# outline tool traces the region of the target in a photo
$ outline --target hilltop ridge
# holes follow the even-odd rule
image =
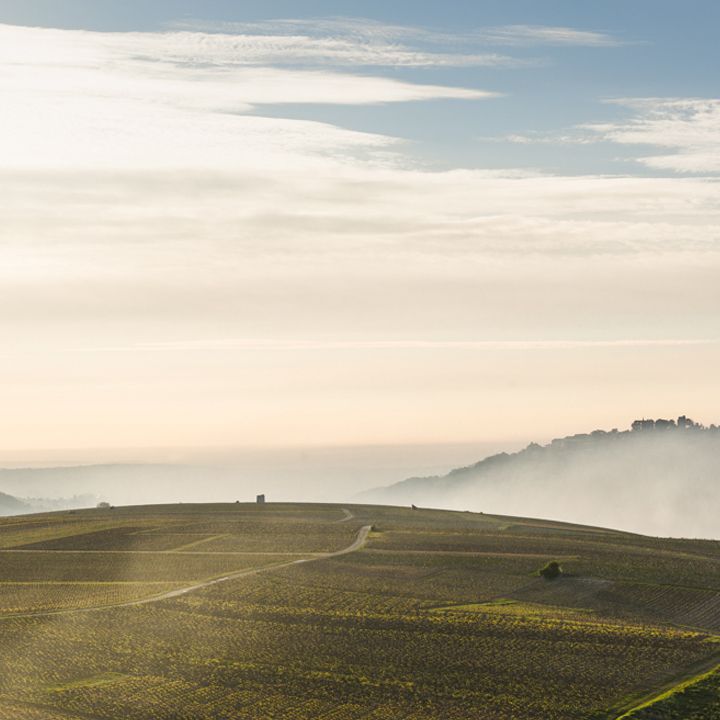
[[[718,532],[715,516],[720,498],[720,428],[715,425],[705,426],[681,415],[677,420],[655,419],[636,419],[627,430],[596,430],[555,439],[545,445],[534,443],[515,453],[498,453],[471,465],[454,469],[442,476],[413,477],[385,488],[378,488],[361,495],[367,500],[554,518],[653,534],[714,537]]]

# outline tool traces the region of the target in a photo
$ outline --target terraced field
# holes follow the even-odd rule
[[[719,707],[716,668],[720,655],[720,543],[664,540],[565,524],[464,513],[367,506],[275,505],[258,506],[235,504],[104,509],[13,518],[0,522],[0,719],[47,718],[157,720],[266,719],[401,720],[473,718],[484,720],[716,717]],[[550,560],[559,561],[565,574],[552,582],[538,576],[537,571]]]

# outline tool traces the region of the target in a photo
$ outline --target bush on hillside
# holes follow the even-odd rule
[[[544,567],[540,569],[539,574],[542,577],[547,580],[554,580],[562,575],[562,569],[558,562],[554,561],[549,561]]]

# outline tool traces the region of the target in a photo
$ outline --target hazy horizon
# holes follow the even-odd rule
[[[0,491],[22,498],[70,498],[75,495],[90,495],[97,501],[103,500],[119,505],[132,504],[186,502],[252,501],[257,493],[265,493],[271,501],[350,502],[360,492],[418,475],[441,474],[461,465],[473,463],[493,453],[520,450],[522,442],[502,443],[434,444],[412,445],[209,449],[127,450],[123,453],[99,451],[51,455],[44,454],[42,462],[17,459],[12,463],[6,453],[0,453]],[[33,469],[51,471],[55,469],[68,472],[29,473],[21,471]]]
[[[415,454],[431,456],[435,453],[449,458],[469,451],[484,452],[501,452],[509,448],[520,448],[535,440],[517,438],[492,441],[429,443],[392,443],[380,444],[240,446],[170,447],[136,447],[44,448],[21,450],[0,449],[0,468],[33,468],[125,463],[195,464],[209,463],[214,464],[232,463],[237,457],[257,456],[288,453],[316,452],[320,453],[373,452],[379,453],[410,451]]]
[[[501,515],[559,520],[656,536],[718,538],[714,512],[720,498],[715,482],[720,464],[720,431],[713,423],[709,429],[680,430],[671,418],[672,428],[650,431],[604,428],[587,428],[567,439],[542,439],[526,442],[327,447],[163,449],[87,450],[62,463],[62,453],[38,463],[9,463],[6,453],[0,453],[0,489],[30,501],[35,510],[90,507],[102,500],[115,505],[129,505],[218,502],[253,502],[256,494],[264,494],[268,502],[377,503],[480,512]]]

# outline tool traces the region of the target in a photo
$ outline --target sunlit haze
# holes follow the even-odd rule
[[[41,448],[110,448],[146,447],[251,447],[525,442],[599,428],[626,427],[635,416],[691,415],[717,421],[720,351],[718,331],[720,104],[708,67],[717,65],[717,5],[697,2],[691,32],[682,32],[685,6],[668,2],[540,3],[454,2],[442,16],[422,3],[276,2],[39,2],[0,2],[0,173],[2,213],[0,258],[3,406],[0,434],[5,452],[36,455]]]

